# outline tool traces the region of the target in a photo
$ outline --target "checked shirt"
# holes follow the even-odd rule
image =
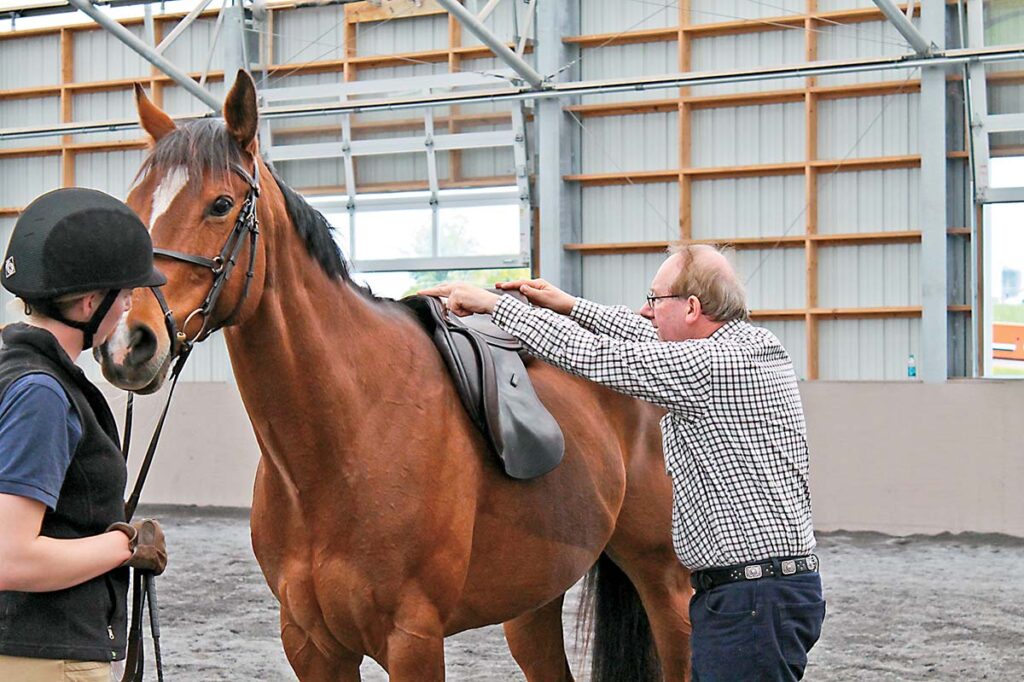
[[[531,353],[567,371],[632,396],[660,405],[669,411],[661,422],[666,469],[673,483],[673,545],[680,562],[691,570],[725,566],[770,558],[808,555],[815,549],[808,481],[808,454],[805,425],[797,382],[789,355],[771,332],[739,320],[727,323],[708,338],[677,342],[662,342],[649,321],[625,307],[600,305],[580,298],[568,317],[502,296],[493,312],[493,322],[520,339]]]

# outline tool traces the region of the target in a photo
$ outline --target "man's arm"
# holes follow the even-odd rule
[[[525,296],[532,304],[567,316],[575,322],[593,333],[627,341],[655,341],[659,338],[655,329],[650,321],[625,306],[605,306],[570,295],[543,279],[532,279],[497,283],[496,288],[504,290],[516,290]]]
[[[570,319],[591,332],[625,341],[650,342],[659,340],[658,333],[649,320],[625,306],[604,306],[579,297],[569,315]]]
[[[625,341],[591,333],[562,316],[547,310],[530,307],[509,297],[503,297],[494,305],[493,316],[495,323],[521,340],[531,353],[567,371],[618,391],[659,405],[689,418],[698,418],[704,414],[710,395],[710,355],[706,344],[699,342],[647,342]]]

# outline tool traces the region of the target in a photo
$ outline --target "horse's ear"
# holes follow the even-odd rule
[[[251,76],[247,71],[240,69],[237,74],[234,84],[225,100],[223,108],[223,115],[229,132],[243,150],[254,153],[258,121],[256,86]]]
[[[134,84],[136,102],[140,123],[144,130],[156,141],[176,129],[176,124],[167,114],[148,99],[141,84]]]

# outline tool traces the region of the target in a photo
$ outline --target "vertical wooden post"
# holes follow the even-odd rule
[[[162,108],[164,105],[164,90],[165,82],[158,78],[164,74],[156,67],[151,65],[151,75],[149,83],[151,101],[157,106]],[[154,39],[157,45],[162,41],[164,30],[164,20],[154,17]]]
[[[679,153],[679,239],[686,241],[692,238],[692,180],[688,172],[692,161],[691,116],[690,104],[684,99],[689,95],[689,88],[679,88],[678,121]],[[679,0],[679,22],[677,42],[678,48],[678,67],[680,72],[685,73],[691,70],[691,61],[690,36],[687,29],[690,23],[690,0]]]
[[[460,47],[462,34],[461,23],[454,17],[448,14],[448,65],[450,73],[458,73],[461,69],[461,55],[455,52],[455,48]],[[449,181],[454,184],[462,177],[461,163],[462,158],[460,150],[452,150],[448,152]],[[460,113],[460,107],[456,105],[450,105],[448,119],[448,133],[453,134],[459,132],[459,127],[455,117]]]
[[[805,315],[806,380],[815,380],[819,378],[819,344],[818,321],[812,312],[818,305],[818,245],[812,238],[818,231],[818,181],[817,170],[812,163],[818,157],[817,144],[817,95],[811,91],[816,82],[814,78],[806,78],[804,103],[805,107],[805,192],[806,202],[805,245],[806,286]],[[805,19],[805,35],[806,61],[813,62],[817,61],[817,23],[814,17],[817,10],[817,0],[808,0],[807,9],[808,15]]]
[[[62,86],[60,90],[60,119],[62,123],[70,123],[73,118],[73,98],[72,91],[65,86],[73,82],[73,32],[68,28],[61,28],[60,33],[60,54],[61,70],[60,81]],[[73,138],[69,134],[61,137],[61,187],[73,187],[75,183],[74,160],[74,152],[67,146],[72,144]]]

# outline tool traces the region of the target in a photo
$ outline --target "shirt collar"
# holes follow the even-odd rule
[[[743,320],[735,319],[728,322],[718,329],[707,338],[710,340],[716,340],[729,337],[738,327],[744,324]]]

